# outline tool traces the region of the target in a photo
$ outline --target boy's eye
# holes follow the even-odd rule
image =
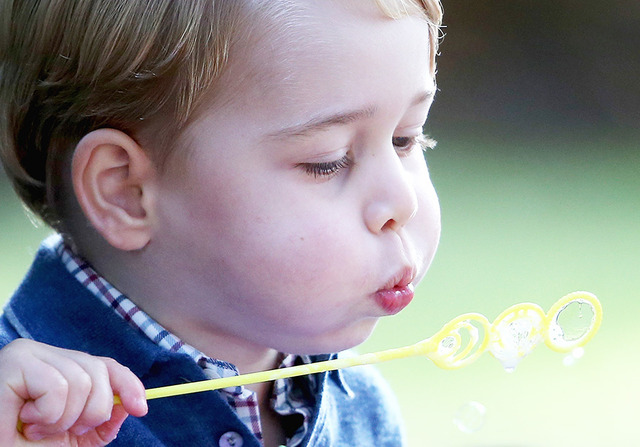
[[[410,151],[416,146],[420,146],[424,150],[435,147],[436,142],[425,135],[423,134],[419,135],[406,137],[392,137],[392,143],[397,152],[401,153]]]
[[[298,165],[304,169],[307,174],[319,179],[320,178],[329,178],[337,174],[342,169],[350,167],[352,163],[351,159],[348,155],[344,155],[343,157],[337,160],[328,162],[302,163]]]
[[[393,146],[397,149],[395,150],[404,151],[413,147],[416,142],[416,137],[393,137],[392,140]]]

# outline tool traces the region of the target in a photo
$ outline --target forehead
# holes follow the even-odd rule
[[[276,56],[269,64],[261,64],[259,69],[283,67],[279,62],[301,61],[309,57],[319,56],[335,58],[350,47],[355,51],[365,52],[367,46],[375,45],[380,32],[388,39],[390,35],[397,37],[402,26],[395,26],[396,32],[391,31],[394,22],[401,22],[405,25],[408,20],[422,23],[424,27],[421,41],[425,44],[424,49],[428,48],[428,28],[420,15],[406,15],[404,20],[395,20],[384,13],[378,2],[389,5],[403,3],[397,0],[288,0],[275,2],[267,0],[256,8],[248,26],[252,26],[251,37],[244,42],[246,48],[253,50],[253,57],[258,57],[262,54]]]
[[[374,0],[298,0],[279,2],[268,1],[256,8],[251,14],[252,28],[232,51],[228,70],[222,80],[227,97],[237,101],[246,96],[252,103],[244,106],[258,106],[255,101],[276,103],[281,108],[294,107],[300,110],[317,107],[322,103],[338,103],[348,98],[355,101],[366,102],[373,89],[391,90],[394,85],[401,84],[414,89],[427,89],[434,84],[429,68],[429,36],[427,23],[421,17],[409,16],[396,20],[384,15]],[[370,90],[353,86],[370,83]]]

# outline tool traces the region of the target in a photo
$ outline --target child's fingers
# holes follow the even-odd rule
[[[73,435],[96,441],[87,445],[104,445],[113,439],[129,413],[139,417],[147,413],[147,408],[143,384],[130,370],[111,359],[94,357],[84,353],[56,348],[31,341],[21,341],[10,344],[0,352],[0,401],[3,405],[4,416],[0,420],[0,440],[16,435],[16,424],[19,418],[23,425],[24,438],[34,441],[45,437],[55,439],[59,436]],[[113,406],[114,393],[121,397],[122,405]]]
[[[27,408],[25,414],[28,419],[35,421],[57,421],[64,412],[66,395],[66,380],[57,370],[33,355],[23,343],[15,343],[4,348],[0,353],[0,401],[2,405],[2,417],[0,417],[0,439],[7,441],[15,438],[18,421],[25,404],[38,399],[43,405],[39,408],[32,404],[31,409]]]
[[[77,352],[47,350],[40,353],[42,361],[59,373],[63,378],[63,383],[59,384],[56,392],[50,391],[41,396],[30,392],[30,400],[26,402],[20,414],[21,420],[26,423],[36,425],[37,429],[26,427],[25,434],[36,431],[40,434],[47,435],[65,432],[77,425],[79,431],[86,431],[105,422],[110,417],[112,401],[107,369],[103,362],[86,354]],[[63,412],[56,417],[49,408],[63,404]],[[24,377],[29,384],[35,383],[38,378]],[[61,402],[52,402],[53,396]],[[32,370],[30,374],[36,374]]]
[[[69,429],[75,434],[82,435],[91,429],[98,427],[110,421],[109,427],[113,425],[114,414],[120,416],[120,410],[113,412],[114,393],[119,395],[125,412],[123,418],[116,418],[118,429],[128,413],[140,417],[147,413],[147,405],[144,386],[138,378],[126,367],[109,358],[101,357],[95,357],[79,352],[69,353],[77,364],[84,369],[90,380],[91,388],[81,413],[77,416],[77,407],[69,408],[69,412],[64,415],[60,422],[66,430],[69,421],[64,418],[68,416],[70,421],[75,421]],[[68,400],[72,400],[74,391],[80,393],[77,400],[78,405],[86,392],[80,386],[78,390],[71,389]]]
[[[23,383],[13,388],[23,404],[19,414],[21,422],[28,424],[52,424],[60,420],[65,411],[69,382],[58,369],[39,359],[33,359],[25,359],[25,362],[29,362],[29,367],[21,368]]]
[[[70,387],[68,402],[73,402],[60,420],[60,427],[64,431],[68,430],[77,435],[83,435],[88,431],[104,423],[110,419],[113,405],[113,393],[111,389],[108,370],[105,364],[101,359],[77,352],[73,352],[72,357],[79,367],[83,369],[85,376],[83,380],[87,380],[89,385],[82,384],[77,387]]]
[[[114,393],[120,397],[122,407],[130,414],[136,417],[141,417],[147,414],[148,408],[146,399],[144,386],[140,380],[126,367],[109,358],[102,358],[108,371],[110,381],[111,391],[110,398],[112,402]]]
[[[112,441],[116,436],[123,422],[130,413],[136,416],[144,416],[147,411],[147,406],[144,387],[138,378],[127,368],[119,364],[114,359],[93,357],[80,353],[73,353],[74,360],[86,370],[94,385],[89,393],[81,413],[76,416],[76,411],[69,408],[57,424],[46,427],[37,427],[34,431],[38,436],[58,434],[67,430],[77,436],[81,436],[87,440],[92,440],[92,445],[103,445]],[[113,399],[114,393],[121,396],[122,405],[113,406]],[[72,400],[74,390],[70,389],[68,400]],[[69,427],[69,420],[74,423]],[[28,438],[29,431],[24,432]]]
[[[123,422],[127,418],[128,414],[122,405],[114,405],[110,419],[100,426],[95,429],[95,436],[97,436],[99,441],[102,441],[103,444],[107,444],[115,439]]]

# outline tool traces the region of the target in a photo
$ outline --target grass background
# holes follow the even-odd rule
[[[563,366],[563,355],[540,346],[510,375],[488,353],[472,365],[456,371],[439,370],[427,359],[405,359],[379,365],[398,395],[412,446],[465,446],[488,447],[637,445],[640,441],[637,425],[640,396],[640,333],[638,328],[640,277],[640,153],[634,138],[618,135],[580,141],[579,137],[553,141],[491,137],[461,137],[459,133],[443,131],[434,134],[441,144],[427,156],[443,210],[443,232],[440,248],[430,272],[418,289],[415,301],[401,314],[381,321],[373,337],[358,349],[365,352],[410,344],[433,335],[443,324],[459,314],[472,311],[483,313],[491,320],[510,305],[525,301],[536,302],[546,310],[560,297],[573,290],[587,290],[599,295],[605,314],[600,332],[586,347],[585,356],[572,366]],[[0,176],[0,302],[7,297],[18,284],[47,229],[33,226],[4,178]],[[480,429],[471,434],[460,431],[452,422],[456,412],[471,401],[478,401],[487,409]]]

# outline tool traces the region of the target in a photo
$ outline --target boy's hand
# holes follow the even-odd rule
[[[66,350],[25,339],[17,339],[0,350],[0,438],[3,446],[105,446],[115,438],[123,422],[129,414],[139,417],[146,415],[147,407],[143,385],[130,370],[111,359],[91,356],[82,352]],[[113,394],[119,395],[122,405],[113,404]],[[18,429],[18,424],[22,424],[22,434]]]

